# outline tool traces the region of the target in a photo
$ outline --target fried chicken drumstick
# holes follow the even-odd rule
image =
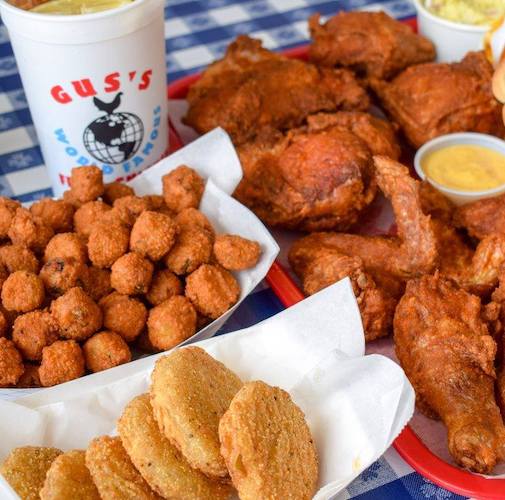
[[[449,451],[459,465],[480,473],[490,473],[498,461],[505,458],[505,429],[494,394],[495,372],[494,365],[496,345],[482,319],[482,307],[478,298],[460,289],[452,282],[436,275],[432,275],[409,281],[405,294],[398,304],[394,319],[394,337],[396,352],[402,366],[415,389],[418,407],[432,418],[440,418],[447,427]]]
[[[322,111],[349,110],[366,110],[369,105],[369,98],[365,90],[359,85],[352,72],[345,69],[318,68],[310,63],[288,58],[263,48],[260,41],[241,35],[228,48],[224,58],[212,64],[204,71],[202,77],[190,88],[187,98],[190,107],[183,122],[203,134],[220,125],[226,130],[236,145],[253,138],[260,129],[266,127],[282,130],[301,125],[309,114]]]

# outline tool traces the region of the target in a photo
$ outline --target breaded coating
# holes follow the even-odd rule
[[[130,235],[130,250],[131,250],[154,261],[158,261],[164,257],[172,247],[175,241],[176,226],[172,218],[164,214],[151,211],[144,211],[136,220]]]
[[[76,209],[77,209],[84,204],[78,200],[72,192],[70,188],[69,190],[64,191],[62,195],[62,199],[66,202],[70,204]]]
[[[34,364],[30,363],[24,363],[24,371],[17,383],[15,387],[18,388],[37,388],[41,387],[39,372],[39,365]]]
[[[42,304],[45,297],[44,284],[40,277],[32,273],[25,271],[17,271],[9,275],[3,285],[1,293],[2,304],[7,310],[21,312],[27,312],[39,308]]]
[[[50,345],[59,339],[58,325],[54,319],[48,311],[37,310],[20,315],[15,319],[12,331],[12,339],[18,349],[26,360],[39,361],[42,359],[42,352],[43,348]]]
[[[47,225],[39,218],[32,215],[29,210],[22,208],[18,208],[11,223],[8,233],[9,238],[14,245],[22,245],[31,249],[35,252],[42,252],[46,246],[49,240],[53,237],[54,233],[53,229]]]
[[[135,194],[134,190],[129,186],[125,184],[118,182],[113,182],[105,184],[104,188],[104,192],[102,197],[105,202],[111,205],[118,199],[127,196],[134,196]]]
[[[218,430],[219,421],[228,408],[233,398],[242,385],[241,380],[223,364],[212,357],[199,347],[188,347],[179,349],[157,360],[151,379],[152,380],[150,393],[154,416],[162,432],[182,453],[192,467],[198,469],[209,477],[217,479],[224,479],[228,477],[228,470],[220,453]]]
[[[13,342],[4,337],[0,337],[0,387],[12,386],[12,385],[16,384],[22,375],[24,370],[21,354],[16,348]]]
[[[193,272],[202,264],[209,262],[212,254],[213,237],[207,230],[196,227],[189,228],[185,227],[180,229],[176,242],[164,260],[165,265],[176,274],[183,275]]]
[[[126,253],[128,249],[130,232],[127,226],[118,221],[111,224],[99,223],[95,224],[88,240],[88,251],[90,261],[96,266],[102,268],[112,266],[116,260]]]
[[[435,59],[435,49],[431,41],[413,32],[412,28],[394,19],[383,12],[345,12],[341,11],[321,25],[319,13],[312,15],[309,19],[309,27],[313,41],[309,51],[310,60],[320,66],[341,66],[348,67],[363,76],[387,79],[393,76],[405,68],[412,65],[431,61]]]
[[[167,207],[177,213],[187,208],[198,208],[204,191],[205,186],[203,178],[193,169],[185,165],[181,165],[162,177],[163,189],[163,194]]]
[[[3,337],[7,335],[9,327],[9,322],[5,312],[0,309],[0,337]]]
[[[86,245],[82,238],[76,233],[70,232],[66,233],[57,234],[49,241],[44,253],[44,263],[55,258],[65,259],[69,258],[74,259],[84,264],[87,262],[87,250]],[[1,257],[1,250],[0,252],[0,259]]]
[[[5,265],[0,262],[0,290],[4,283],[7,279],[9,275],[10,274]]]
[[[18,201],[5,197],[0,197],[0,239],[5,239],[8,235],[8,231],[17,209],[21,207],[21,205]]]
[[[51,303],[51,313],[56,320],[59,326],[61,336],[68,339],[83,340],[89,337],[101,328],[102,324],[102,312],[99,306],[79,287],[74,287],[69,290],[63,295],[59,297]]]
[[[54,297],[60,296],[71,288],[82,285],[82,280],[86,270],[86,266],[79,261],[72,258],[55,258],[46,262],[42,268],[39,275],[43,282],[47,293]]]
[[[141,333],[146,324],[148,312],[145,306],[140,300],[121,294],[117,292],[113,292],[100,300],[99,304],[103,312],[103,324],[106,329],[113,331],[121,335],[126,342],[131,342]]]
[[[129,226],[133,226],[136,220],[142,212],[151,209],[151,205],[148,199],[132,195],[131,195],[129,196],[121,197],[114,202],[113,209],[114,214],[120,221]]]
[[[137,338],[135,341],[135,348],[147,353],[157,353],[161,351],[153,346],[149,338],[147,330],[143,330],[141,334]]]
[[[218,266],[208,264],[204,264],[187,277],[185,294],[192,302],[198,312],[213,319],[217,319],[235,304],[238,300],[240,296],[240,286],[232,274],[228,271]]]
[[[247,239],[237,235],[226,234],[217,236],[213,248],[214,256],[219,264],[226,269],[233,271],[238,271],[254,267],[257,263],[261,254],[261,248],[258,242]]]
[[[88,239],[92,231],[94,225],[101,220],[101,218],[111,211],[111,207],[102,201],[97,200],[88,202],[81,206],[74,214],[74,230],[82,237],[86,240]]]
[[[127,295],[145,294],[149,289],[151,283],[154,270],[154,266],[149,260],[134,252],[130,252],[120,257],[111,267],[111,286],[120,293]]]
[[[196,325],[197,315],[195,309],[188,298],[178,295],[170,298],[150,310],[147,323],[149,339],[153,346],[161,350],[168,350],[191,337],[196,331]]]
[[[183,286],[181,281],[174,273],[167,269],[163,269],[154,272],[150,288],[146,295],[147,300],[154,306],[158,305],[176,295],[183,295]]]
[[[175,215],[173,211],[169,209],[165,202],[163,195],[150,194],[142,196],[142,198],[147,201],[150,207],[149,210],[157,212],[162,213],[171,217]]]
[[[93,266],[91,266],[86,269],[81,278],[82,286],[84,290],[93,300],[98,301],[113,291],[110,282],[110,270],[100,268]]]
[[[64,233],[72,230],[73,224],[73,217],[75,209],[71,204],[62,200],[55,200],[51,198],[44,198],[37,201],[30,207],[30,211],[35,217],[39,217],[44,223],[52,228],[55,233]]]
[[[85,463],[85,452],[81,450],[72,450],[58,456],[52,463],[47,473],[43,487],[40,492],[40,500],[100,500],[100,496]]]
[[[92,440],[86,452],[86,465],[89,471],[102,499],[113,500],[161,500],[159,496],[152,490],[135,468],[123,447],[119,437],[102,436]]]
[[[206,216],[199,210],[195,208],[190,207],[179,212],[175,217],[175,221],[180,230],[184,230],[186,228],[198,228],[205,229],[214,238],[215,234],[214,229],[212,225]]]
[[[317,488],[318,474],[318,457],[311,433],[303,413],[287,392],[277,387],[272,387],[261,381],[245,383],[235,396],[219,424],[219,436],[221,444],[221,452],[228,468],[234,485],[237,489],[241,500],[275,499],[311,500]]]
[[[85,166],[81,167],[76,167],[72,169],[70,183],[72,196],[81,203],[86,203],[95,200],[104,193],[103,175],[101,169],[95,166]]]
[[[49,346],[44,348],[42,354],[42,361],[39,370],[39,375],[42,386],[47,387],[63,383],[83,376],[85,372],[85,363],[81,348],[74,340],[58,340]]]
[[[229,498],[232,490],[230,486],[209,479],[205,475],[191,467],[176,447],[171,444],[162,434],[154,417],[148,394],[143,394],[133,399],[126,407],[118,422],[117,428],[123,446],[137,469],[153,490],[165,498],[184,500],[224,500]]]
[[[22,245],[7,245],[0,247],[0,261],[4,264],[10,274],[16,271],[26,271],[37,274],[39,270],[39,261],[32,251]]]
[[[40,500],[39,493],[44,484],[46,474],[54,460],[63,452],[59,449],[47,447],[24,446],[12,450],[0,467],[0,472],[22,500]]]
[[[120,335],[111,331],[103,331],[95,334],[86,341],[83,346],[83,350],[86,366],[91,372],[96,372],[108,369],[131,361],[131,353],[129,347]]]

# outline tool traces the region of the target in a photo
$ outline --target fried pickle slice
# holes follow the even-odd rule
[[[192,468],[177,449],[162,434],[154,417],[149,395],[143,394],[132,400],[126,407],[118,422],[118,431],[123,445],[134,465],[151,487],[155,491],[165,498],[175,498],[179,500],[219,500],[228,498],[232,491],[231,487],[222,483],[211,480],[199,471]]]
[[[62,500],[66,499],[79,500],[100,500],[100,496],[89,471],[85,463],[85,452],[82,450],[72,450],[58,456],[52,463],[47,473],[44,485],[40,492],[40,500]]]
[[[0,467],[0,472],[22,500],[39,500],[39,493],[44,484],[46,474],[54,460],[63,452],[59,449],[48,447],[25,446],[13,449],[7,457]]]
[[[174,352],[157,360],[152,376],[151,401],[154,415],[162,432],[182,453],[192,467],[198,469],[209,477],[217,479],[228,478],[228,471],[220,451],[218,431],[219,420],[228,408],[231,401],[242,385],[241,380],[230,370],[207,354],[203,349],[196,347],[188,347]]]
[[[318,479],[318,462],[317,453],[310,430],[300,409],[291,399],[288,393],[277,387],[272,387],[261,381],[255,381],[245,384],[235,397],[219,424],[219,435],[221,443],[221,452],[224,457],[234,484],[238,491],[241,500],[274,499],[310,500],[315,492]]]
[[[86,451],[85,461],[101,497],[108,500],[123,500],[127,499],[144,500],[157,500],[161,499],[150,487],[135,468],[122,445],[119,437],[101,436],[93,440]]]

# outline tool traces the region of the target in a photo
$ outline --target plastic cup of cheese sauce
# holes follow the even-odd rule
[[[475,133],[456,133],[438,137],[424,144],[417,152],[414,159],[415,170],[421,179],[426,180],[457,205],[461,205],[482,199],[497,196],[505,192],[505,141],[490,135]]]
[[[168,144],[163,0],[105,1],[81,0],[91,5],[91,13],[72,15],[55,14],[50,11],[25,10],[0,0],[0,13],[9,33],[25,92],[55,196],[59,196],[68,186],[68,178],[73,167],[93,164],[102,168],[106,182],[128,180],[159,160],[166,152]]]

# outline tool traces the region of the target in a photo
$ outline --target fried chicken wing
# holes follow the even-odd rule
[[[497,462],[505,457],[505,428],[495,398],[494,389],[495,375],[494,364],[496,345],[481,317],[482,311],[480,299],[460,289],[449,280],[433,275],[409,281],[405,295],[398,304],[394,319],[394,337],[396,352],[402,366],[415,389],[418,406],[431,416],[439,417],[447,427],[449,451],[458,464],[478,473],[490,473]]]
[[[370,101],[365,90],[359,85],[352,72],[344,69],[319,68],[306,62],[285,57],[263,48],[260,41],[241,35],[228,47],[225,57],[209,66],[198,81],[191,87],[187,97],[189,110],[183,121],[202,134],[218,126],[223,127],[231,136],[236,145],[254,137],[259,129],[266,126],[278,129],[287,129],[301,125],[308,115],[319,111],[352,110],[366,110]]]
[[[382,79],[388,79],[410,65],[432,61],[435,57],[435,49],[432,43],[427,39],[414,33],[410,27],[392,18],[383,12],[340,12],[321,26],[319,13],[312,15],[309,19],[309,27],[313,41],[309,53],[310,60],[319,65],[326,66],[342,66],[349,67],[361,74]]]
[[[419,147],[432,138],[448,133],[469,131],[493,134],[503,137],[505,133],[500,103],[494,98],[491,87],[492,69],[483,52],[468,53],[460,63],[428,63],[412,66],[406,69],[390,82],[372,80],[371,84],[386,111],[401,127],[406,137],[413,146]]]
[[[310,231],[329,229],[345,230],[357,220],[359,213],[374,199],[376,188],[372,154],[382,154],[397,158],[400,152],[393,127],[387,122],[365,113],[353,112],[340,112],[333,115],[319,114],[309,117],[307,126],[285,133],[264,133],[255,140],[238,148],[245,176],[234,194],[237,199],[249,207],[264,221],[271,225]]]

